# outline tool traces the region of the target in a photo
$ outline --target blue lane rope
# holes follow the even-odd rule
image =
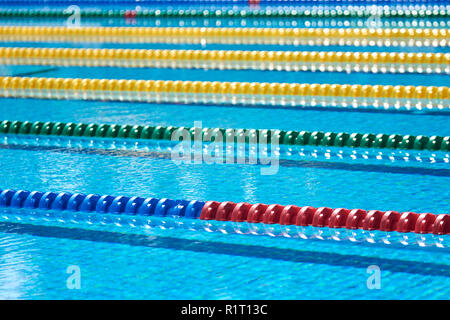
[[[79,193],[74,194],[63,192],[58,193],[54,192],[45,192],[35,191],[0,189],[0,207],[47,210],[90,212],[147,216],[168,217],[181,217],[193,219],[198,219],[205,202],[193,200],[194,201],[180,200],[134,197],[89,194],[87,195]]]

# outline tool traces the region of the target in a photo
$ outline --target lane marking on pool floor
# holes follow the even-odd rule
[[[303,168],[350,171],[355,172],[371,172],[412,175],[444,177],[450,177],[450,169],[438,168],[426,168],[410,166],[398,166],[379,164],[349,163],[328,161],[312,160],[284,159],[276,159],[277,166],[289,168]],[[112,148],[91,147],[69,146],[39,146],[35,145],[3,144],[0,143],[0,150],[17,150],[69,154],[90,155],[120,157],[129,157],[160,160],[173,160],[173,155],[171,151],[156,151],[128,150]],[[239,163],[236,155],[231,156],[227,154],[220,157],[212,157],[207,153],[185,152],[185,158],[188,154],[189,159],[194,159],[200,155],[208,156],[214,159],[207,161],[202,157],[200,164],[249,165],[267,166],[274,165],[273,160],[270,155],[262,160],[257,154],[253,155],[246,154],[239,156]],[[193,161],[182,162],[187,165],[193,164]]]
[[[140,234],[135,225],[131,232],[124,232],[124,221],[119,217],[110,215],[108,228],[96,229],[86,228],[82,221],[72,224],[74,218],[58,217],[57,225],[51,224],[36,224],[37,219],[29,223],[19,222],[14,221],[14,214],[4,214],[0,217],[6,217],[10,220],[0,222],[0,233],[26,235],[58,239],[81,240],[92,242],[112,244],[121,244],[129,246],[144,246],[150,249],[157,248],[195,252],[252,258],[264,259],[302,263],[360,268],[364,270],[370,265],[380,266],[382,270],[427,276],[450,277],[450,268],[443,262],[416,261],[375,256],[368,256],[357,251],[345,254],[327,251],[307,250],[303,247],[278,247],[268,246],[261,243],[236,243],[228,242],[223,239],[214,239],[214,234],[206,240],[192,239],[181,236],[171,236],[161,235],[148,237],[148,233]],[[439,253],[441,249],[433,247],[416,247],[416,250],[420,248],[429,252]],[[358,242],[358,246],[373,247],[368,243]],[[390,246],[399,247],[391,242]],[[87,219],[93,216],[88,215]]]

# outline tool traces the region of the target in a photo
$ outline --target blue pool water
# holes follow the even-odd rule
[[[284,239],[261,236],[208,234],[177,229],[170,232],[150,230],[148,235],[135,239],[136,229],[123,227],[110,234],[110,224],[94,232],[88,232],[90,225],[80,223],[73,229],[63,227],[55,221],[46,228],[1,219],[11,224],[0,225],[2,233],[1,296],[7,298],[209,298],[272,298],[276,299],[307,298],[447,298],[450,268],[450,255],[447,249],[394,248],[327,242],[312,242],[299,239]],[[277,175],[262,176],[258,165],[176,165],[171,160],[140,157],[63,152],[64,147],[78,144],[62,138],[56,151],[22,148],[1,150],[0,174],[3,186],[17,189],[58,191],[225,201],[239,201],[405,211],[447,213],[450,205],[448,197],[450,178],[447,165],[378,161],[378,169],[351,171],[345,168],[280,167]],[[430,115],[265,109],[68,101],[14,100],[5,99],[0,108],[5,119],[57,121],[190,125],[196,120],[203,120],[203,126],[241,127],[376,132],[448,135],[448,115]],[[367,268],[373,261],[394,266],[382,271],[382,291],[367,290]],[[82,273],[82,290],[68,290],[65,283],[68,276],[65,272],[69,265],[78,265]],[[405,173],[386,172],[391,166],[413,168]],[[409,268],[419,263],[432,270],[426,274]],[[444,175],[419,171],[424,168],[444,168]],[[161,152],[167,150],[154,143],[148,143],[147,148]],[[278,254],[281,243],[288,253]],[[407,265],[402,272],[397,269],[401,264]],[[133,145],[113,148],[133,149]],[[27,145],[18,138],[18,146]]]
[[[211,233],[201,230],[148,228],[123,222],[119,216],[103,224],[92,224],[85,220],[67,216],[61,219],[51,215],[34,219],[27,218],[32,212],[0,209],[0,298],[17,299],[365,299],[450,299],[450,250],[444,248],[294,239],[264,236]],[[172,145],[156,142],[92,141],[72,138],[37,138],[0,136],[0,188],[105,194],[163,198],[305,205],[419,212],[450,213],[450,178],[449,155],[442,152],[416,152],[384,151],[382,159],[363,159],[366,149],[357,150],[357,159],[326,157],[327,149],[306,148],[305,153],[318,151],[319,156],[295,156],[295,150],[282,147],[278,174],[261,176],[261,166],[246,164],[176,164],[169,159],[149,156],[149,151],[164,155],[170,152]],[[109,102],[62,101],[27,99],[0,99],[0,120],[84,122],[152,125],[194,126],[194,121],[202,121],[203,127],[244,128],[274,128],[287,130],[334,131],[436,135],[450,136],[449,114],[436,114],[287,109]],[[447,85],[448,76],[426,75],[403,75],[191,70],[0,66],[0,75],[20,75],[50,77],[73,77],[147,79],[388,84]],[[369,290],[367,267],[377,265],[381,271],[381,290]],[[81,273],[81,290],[67,288],[69,266],[78,266]]]

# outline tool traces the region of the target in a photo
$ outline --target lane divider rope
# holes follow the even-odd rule
[[[450,73],[450,53],[363,52],[275,51],[209,50],[156,50],[134,49],[38,48],[6,47],[0,47],[0,64],[24,65],[91,66],[129,67],[178,68],[238,69],[269,70],[300,71],[322,71],[392,73]]]
[[[450,29],[380,28],[283,28],[233,28],[159,27],[81,27],[77,28],[33,26],[0,26],[0,42],[20,41],[31,42],[77,42],[139,43],[179,43],[202,44],[210,43],[223,44],[262,44],[293,45],[324,45],[381,46],[419,46],[448,47],[450,43]]]
[[[366,18],[375,16],[382,18],[446,18],[450,16],[450,12],[442,8],[431,8],[426,10],[409,8],[402,9],[388,8],[389,9],[381,8],[374,9],[370,7],[358,7],[338,9],[333,8],[327,9],[318,9],[313,7],[309,9],[302,8],[298,9],[285,9],[281,8],[269,9],[257,9],[249,10],[245,8],[239,9],[193,9],[189,8],[185,9],[143,9],[139,10],[113,9],[80,9],[80,16],[87,18],[175,18],[258,18],[288,18],[292,19],[299,18]],[[11,8],[9,9],[0,9],[0,17],[15,18],[50,18],[69,17],[72,13],[65,10],[56,8],[52,9],[45,9]]]
[[[450,235],[450,214],[441,214],[423,213],[369,210],[321,207],[317,208],[309,206],[300,207],[295,205],[259,204],[209,201],[196,201],[133,197],[89,194],[45,192],[20,190],[0,190],[0,207],[21,209],[84,212],[95,212],[101,214],[117,214],[164,217],[171,217],[241,223],[247,222],[251,225],[260,224],[267,226],[288,226],[323,228],[328,228],[329,231],[341,229],[348,230],[380,231],[388,233],[397,232],[403,234],[411,233],[421,235],[431,234],[441,236]],[[318,233],[322,233],[324,229],[317,229]],[[300,228],[299,233],[305,231]]]
[[[450,106],[449,87],[421,86],[361,85],[273,83],[186,81],[103,79],[41,78],[37,77],[0,77],[0,97],[19,98],[60,99],[141,102],[163,103],[204,104],[303,107],[318,107],[359,108],[389,110],[448,110]]]
[[[259,143],[263,141],[270,144],[273,140],[278,144],[294,146],[302,146],[307,145],[314,146],[389,149],[424,150],[449,152],[450,148],[450,136],[443,137],[439,136],[411,135],[358,133],[310,131],[288,131],[273,129],[235,129],[213,128],[196,128],[169,126],[153,126],[80,123],[13,121],[5,120],[0,123],[0,134],[14,134],[49,136],[84,137],[107,138],[171,140],[173,136],[179,137],[183,136],[183,129],[188,132],[192,140],[200,138],[204,141],[215,141],[216,134],[221,134],[223,138],[222,142],[229,141],[247,143]]]
[[[375,230],[389,232],[394,231],[404,233],[412,232],[420,234],[431,233],[439,235],[450,234],[450,215],[446,214],[435,215],[430,213],[425,213],[419,214],[411,212],[405,212],[401,213],[394,211],[388,211],[384,212],[376,210],[367,211],[362,209],[355,209],[351,210],[343,208],[334,209],[327,207],[314,208],[310,206],[300,207],[293,205],[284,206],[276,204],[269,205],[265,204],[234,203],[229,201],[223,202],[211,201],[207,201],[203,207],[201,212],[200,219],[207,220],[259,223],[268,224],[293,225],[306,227],[310,226],[322,228],[326,227],[330,228],[361,229],[369,231]]]
[[[379,17],[375,12],[372,17],[362,18],[349,17],[347,18],[342,16],[338,17],[325,18],[315,17],[280,18],[269,16],[258,18],[243,17],[239,18],[232,18],[200,17],[189,16],[185,17],[157,17],[153,16],[149,17],[136,17],[134,12],[131,10],[124,15],[126,16],[104,18],[97,16],[86,16],[80,17],[80,26],[108,26],[117,27],[122,26],[145,27],[226,27],[256,27],[261,28],[266,27],[293,28],[291,27],[324,28],[446,28],[450,27],[450,21],[447,17],[415,18],[404,18],[400,17],[388,18]],[[0,21],[2,25],[20,25],[24,26],[41,25],[53,25],[66,26],[68,17],[44,16],[33,17],[5,16],[0,16]]]
[[[368,6],[367,0],[317,0],[313,1],[309,0],[139,0],[141,5],[147,4],[154,5],[183,5],[187,4],[192,5],[242,5],[246,6],[251,5],[293,5],[297,6],[301,5],[307,7],[323,6],[327,8],[335,6],[341,6],[345,8],[348,6]],[[35,4],[55,5],[89,4],[93,6],[96,4],[106,4],[110,5],[115,4],[136,4],[136,0],[1,0],[0,3],[7,4]],[[424,6],[429,7],[432,5],[447,5],[447,0],[377,0],[376,3],[379,6]]]

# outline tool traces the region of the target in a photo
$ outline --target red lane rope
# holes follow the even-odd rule
[[[227,221],[272,224],[320,227],[354,229],[360,229],[370,231],[378,230],[379,231],[424,234],[446,235],[450,234],[450,214],[441,214],[437,215],[430,213],[423,213],[387,211],[369,210],[355,209],[351,210],[343,208],[338,208],[334,209],[326,207],[315,208],[310,206],[299,207],[294,205],[290,205],[284,206],[276,204],[269,205],[265,204],[257,204],[209,201],[207,201],[202,209],[200,219],[207,220]]]

